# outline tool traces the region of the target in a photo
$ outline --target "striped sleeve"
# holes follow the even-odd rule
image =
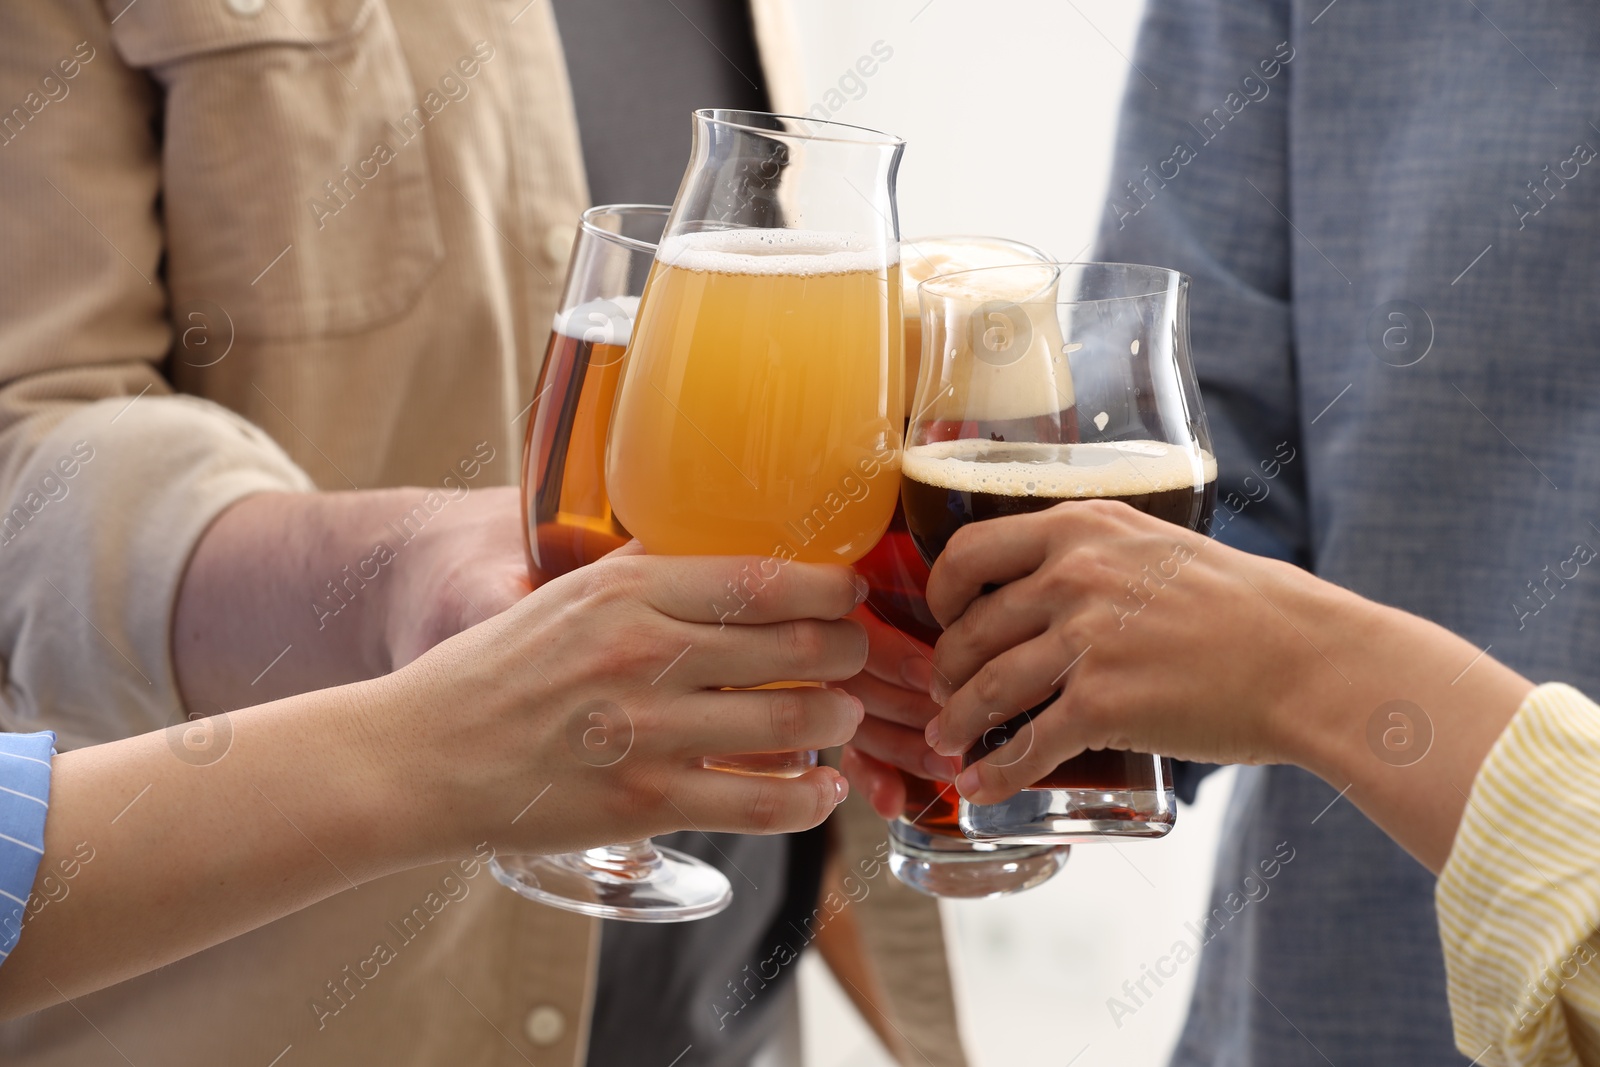
[[[54,733],[45,732],[28,734],[0,733],[0,963],[4,962],[18,940],[35,877],[44,852],[44,828],[48,802]]]
[[[1446,962],[1450,1006],[1458,1049],[1484,1067],[1563,1067],[1600,1064],[1600,792],[1600,707],[1570,686],[1547,683],[1531,693],[1487,757],[1475,781],[1450,856],[1437,884],[1436,901]]]

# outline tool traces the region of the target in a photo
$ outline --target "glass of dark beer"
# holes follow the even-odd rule
[[[1188,352],[1187,277],[1168,269],[1126,264],[1067,263],[994,267],[933,277],[919,288],[925,358],[903,463],[902,495],[908,531],[930,567],[956,531],[969,522],[1041,510],[1072,500],[1112,499],[1192,530],[1207,531],[1215,499],[1216,466]],[[994,805],[960,804],[960,829],[972,839],[1058,843],[1166,835],[1177,816],[1169,763],[1159,755],[1091,750],[1067,761],[1009,801]],[[965,757],[1013,762],[1033,741],[1032,721],[1054,698],[1032,708],[995,708],[988,714],[993,725]],[[1154,560],[1152,574],[1130,575],[1130,605],[1142,604],[1170,579]],[[1072,685],[1070,663],[1062,663],[1063,685]]]
[[[526,545],[531,570],[550,579],[595,561],[630,538],[614,514],[605,482],[605,459],[612,410],[637,309],[670,209],[652,205],[595,206],[582,214],[564,289],[529,412],[522,481]],[[716,914],[732,900],[731,886],[722,872],[696,858],[646,840],[552,856],[499,856],[489,864],[495,879],[521,895],[559,908],[605,918],[649,922],[683,921]],[[579,758],[596,767],[608,767],[626,757],[632,728],[608,720],[608,712],[595,710],[575,741]]]
[[[969,840],[958,827],[959,797],[953,785],[900,771],[907,801],[900,815],[889,822],[890,869],[901,882],[930,895],[960,898],[988,898],[1015,893],[1040,885],[1058,873],[1068,856],[1069,847]],[[906,367],[906,410],[909,417],[922,361],[921,319],[917,312],[917,286],[935,275],[990,266],[1049,262],[1051,257],[1038,248],[1020,242],[988,236],[950,235],[901,240]],[[886,534],[854,567],[869,582],[868,609],[901,632],[931,647],[942,631],[927,608],[924,594],[929,569],[910,539],[903,508],[897,507]]]

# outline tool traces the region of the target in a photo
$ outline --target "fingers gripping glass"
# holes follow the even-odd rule
[[[910,534],[930,566],[961,525],[1045,509],[1067,500],[1110,498],[1189,529],[1207,530],[1215,498],[1216,467],[1188,351],[1186,277],[1169,270],[1134,265],[1089,263],[996,267],[934,277],[919,289],[928,363],[920,380],[904,463],[903,501]],[[1059,765],[1035,785],[1000,805],[960,804],[960,828],[973,839],[1066,842],[1119,836],[1160,837],[1176,821],[1170,763],[1157,755],[1092,750]],[[1034,741],[1032,721],[1054,698],[1032,708],[993,708],[993,725],[967,754],[967,761],[1015,762]],[[1071,686],[1070,663],[1063,662],[1061,683]]]
[[[529,415],[522,480],[526,543],[531,568],[552,578],[592,562],[630,539],[611,509],[603,472],[608,425],[626,348],[649,269],[670,209],[661,206],[617,205],[592,208],[584,213]],[[723,873],[699,859],[643,841],[553,856],[501,856],[489,864],[495,879],[527,898],[568,910],[607,918],[654,922],[682,921],[716,914],[732,900],[731,887]],[[633,739],[624,709],[598,702],[576,709],[568,729],[568,746],[580,761],[599,772],[624,760]]]

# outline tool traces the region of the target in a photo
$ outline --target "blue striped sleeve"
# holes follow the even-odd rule
[[[29,734],[0,733],[0,964],[17,944],[36,874],[44,852],[44,831],[49,795],[51,764],[55,735],[49,731]]]

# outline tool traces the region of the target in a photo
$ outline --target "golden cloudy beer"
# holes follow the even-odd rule
[[[869,550],[885,530],[898,498],[899,450],[903,433],[902,324],[897,309],[900,278],[893,252],[854,235],[775,229],[740,229],[683,234],[663,240],[641,305],[614,414],[606,480],[618,517],[652,554],[756,554],[815,562],[851,563]]]

